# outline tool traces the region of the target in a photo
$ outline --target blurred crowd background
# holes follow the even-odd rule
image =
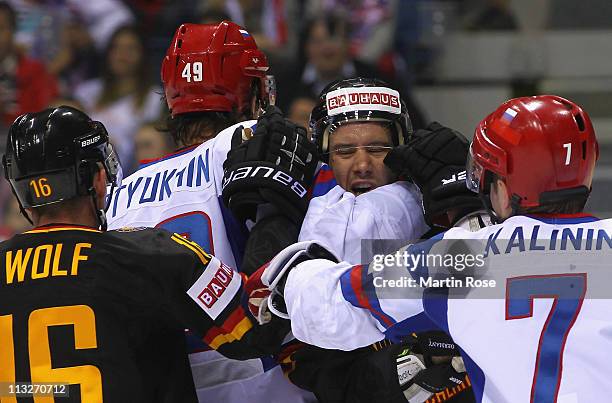
[[[458,129],[470,138],[477,122],[506,98],[550,92],[570,98],[583,106],[593,118],[602,151],[589,209],[602,217],[612,216],[607,190],[612,182],[612,2],[608,0],[569,1],[565,0],[313,0],[0,0],[0,152],[4,152],[7,128],[19,114],[61,104],[76,106],[105,124],[120,155],[126,174],[135,171],[140,160],[154,159],[173,151],[176,147],[162,130],[167,113],[159,78],[160,63],[176,27],[184,22],[209,23],[229,19],[247,28],[267,55],[279,89],[277,103],[291,119],[305,126],[321,89],[332,80],[352,76],[378,76],[398,88],[407,102],[413,125],[418,129],[433,119]],[[20,215],[6,182],[0,181],[0,240],[27,227],[28,223]]]

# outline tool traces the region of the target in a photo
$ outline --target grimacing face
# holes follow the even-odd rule
[[[382,124],[373,122],[350,122],[340,126],[329,135],[329,163],[337,183],[345,190],[357,195],[365,193],[376,188],[393,182],[396,178],[383,162],[389,150],[380,147],[393,147],[390,129]],[[371,148],[362,148],[367,145]]]

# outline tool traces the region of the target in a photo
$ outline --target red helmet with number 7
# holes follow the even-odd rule
[[[599,155],[598,145],[590,118],[580,106],[564,98],[549,95],[510,99],[479,123],[472,142],[467,166],[468,188],[478,193],[485,194],[489,192],[490,181],[493,173],[503,178],[512,196],[512,203],[514,211],[573,200],[586,200],[590,192],[595,163]]]
[[[218,24],[183,24],[177,29],[162,64],[161,79],[164,85],[166,100],[172,116],[193,112],[231,112],[236,111],[250,117],[250,111],[253,94],[257,97],[263,109],[273,96],[266,74],[269,67],[267,59],[263,52],[258,49],[254,39],[247,31],[233,22],[224,21]]]

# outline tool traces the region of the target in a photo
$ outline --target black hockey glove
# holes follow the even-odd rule
[[[435,401],[466,401],[462,399],[451,399],[470,387],[463,362],[460,356],[458,348],[452,340],[446,333],[439,331],[430,331],[417,334],[413,334],[411,338],[401,344],[402,350],[396,349],[400,353],[395,356],[398,381],[402,392],[408,402],[424,402],[435,396]],[[471,392],[461,393],[462,398],[470,399]]]
[[[258,120],[254,134],[248,129],[239,128],[234,132],[231,149],[224,164],[223,190],[222,194],[224,202],[240,220],[255,219],[258,205],[271,203],[278,211],[300,225],[308,205],[307,190],[311,186],[319,159],[315,144],[309,140],[305,129],[292,123],[283,117],[280,109],[270,106]]]
[[[384,346],[384,343],[378,343],[372,346],[375,351],[353,363],[351,367],[352,382],[347,389],[347,395],[345,401],[355,403],[394,403],[407,402],[412,403],[435,402],[473,402],[472,392],[465,390],[470,388],[458,349],[452,340],[445,332],[431,331],[412,335],[401,343]]]
[[[469,143],[465,137],[457,131],[441,125],[437,122],[432,122],[426,129],[418,130],[408,144],[394,148],[385,159],[385,163],[393,172],[408,179],[412,179],[422,192],[425,220],[431,226],[450,228],[454,222],[469,213],[484,208],[478,196],[466,188],[466,165],[469,149]],[[452,215],[446,214],[452,209]]]

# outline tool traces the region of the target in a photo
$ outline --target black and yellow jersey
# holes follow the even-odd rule
[[[239,274],[206,253],[196,244],[163,230],[153,229],[130,229],[102,232],[90,228],[71,226],[44,226],[14,237],[0,245],[0,385],[21,382],[70,384],[69,397],[55,400],[63,402],[173,402],[196,401],[193,384],[185,350],[185,329],[190,329],[211,346],[231,358],[246,359],[274,353],[281,342],[286,324],[277,322],[267,326],[258,326],[242,307],[242,279]],[[30,402],[31,397],[16,400]]]

